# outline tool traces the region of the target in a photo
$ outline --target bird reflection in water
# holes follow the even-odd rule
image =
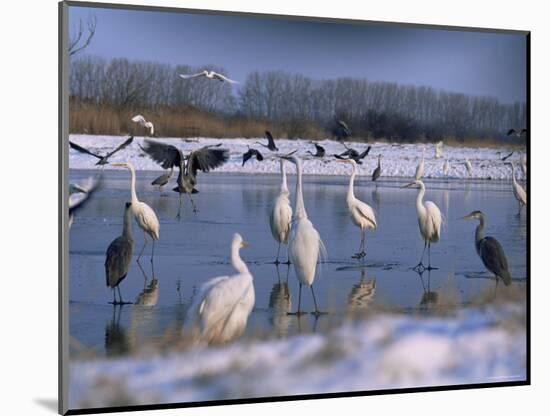
[[[290,265],[286,266],[286,279],[282,281],[281,280],[280,270],[278,265],[276,265],[276,269],[278,278],[278,281],[274,284],[270,293],[269,306],[272,312],[271,316],[269,320],[277,337],[282,337],[288,334],[289,327],[291,320],[291,316],[288,315],[292,307],[290,291],[288,284],[288,280]]]
[[[151,307],[156,305],[158,301],[159,293],[159,288],[158,279],[153,277],[148,285],[145,286],[142,292],[140,292],[136,299],[134,303],[136,305],[143,306],[147,306]]]
[[[107,357],[121,356],[129,353],[130,349],[130,343],[125,328],[120,325],[121,311],[122,313],[123,306],[114,305],[112,319],[107,324],[105,331],[105,349]]]
[[[423,290],[422,296],[419,305],[421,309],[428,309],[437,305],[439,300],[439,296],[437,292],[430,289],[431,270],[425,269],[426,270],[415,270],[419,277]],[[424,278],[423,273],[427,270],[427,278],[425,282]]]
[[[375,206],[376,210],[376,211],[380,211],[380,204],[381,200],[380,197],[380,193],[378,189],[378,182],[376,186],[371,193],[371,196]]]
[[[376,279],[365,280],[366,274],[366,269],[361,269],[361,274],[359,282],[352,287],[347,299],[348,309],[348,314],[352,317],[365,312],[369,307],[374,297],[376,289]]]

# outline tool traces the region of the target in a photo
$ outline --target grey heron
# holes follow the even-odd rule
[[[271,151],[277,151],[279,150],[275,144],[274,138],[270,132],[266,130],[265,133],[266,137],[268,140],[268,144],[266,145],[260,142],[255,142],[260,145],[267,148]]]
[[[377,166],[373,172],[372,175],[372,181],[377,181],[377,180],[381,175],[381,154],[379,154],[378,157],[378,162]]]
[[[110,152],[102,156],[91,151],[73,142],[69,141],[69,144],[71,148],[81,153],[90,155],[100,160],[95,164],[101,166],[105,165],[109,163],[109,158],[119,151],[123,149],[132,143],[134,138],[135,137],[131,136],[129,138]]]
[[[175,167],[171,166],[169,172],[165,173],[154,179],[150,184],[154,186],[158,185],[159,187],[159,191],[162,192],[162,187],[166,185],[169,181],[171,178],[173,174],[174,168]]]
[[[255,157],[257,161],[263,161],[264,159],[263,155],[257,149],[251,148],[248,145],[248,151],[243,154],[243,159],[242,164],[243,168],[245,164],[249,159]]]
[[[314,144],[316,151],[316,153],[315,154],[308,150],[307,153],[308,153],[314,157],[321,158],[322,158],[325,156],[326,152],[324,147],[316,143],[311,142]]]

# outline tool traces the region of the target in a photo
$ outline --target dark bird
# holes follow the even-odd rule
[[[272,135],[269,131],[266,130],[265,133],[266,137],[268,140],[268,144],[266,145],[262,143],[258,142],[255,142],[267,148],[271,151],[276,151],[280,150],[276,147],[274,139]]]
[[[473,211],[462,219],[469,220],[477,219],[480,222],[476,228],[475,237],[475,246],[478,254],[486,268],[496,276],[496,286],[498,286],[499,278],[501,279],[506,286],[508,286],[512,283],[512,279],[508,267],[506,256],[502,247],[498,241],[494,238],[489,236],[483,237],[484,219],[484,214],[480,211]]]
[[[348,126],[344,121],[340,120],[337,121],[338,126],[336,129],[336,135],[339,141],[343,138],[346,138],[351,136],[351,131]]]
[[[242,166],[244,166],[247,161],[253,157],[255,157],[259,161],[263,161],[264,159],[263,155],[256,149],[250,148],[248,145],[248,151],[243,154],[243,159]]]
[[[516,138],[521,139],[525,138],[527,134],[527,130],[525,129],[523,129],[520,131],[519,132],[512,128],[507,132],[507,136],[509,136],[514,135]]]
[[[174,167],[172,165],[169,172],[161,175],[155,179],[150,184],[154,186],[158,185],[159,187],[159,191],[162,191],[162,187],[166,185],[169,181],[171,178],[173,174]]]
[[[311,154],[314,157],[322,158],[324,157],[326,152],[324,147],[320,146],[319,144],[311,142],[313,143],[316,149],[316,153],[315,154],[308,150],[307,153]]]
[[[369,153],[371,149],[371,146],[369,146],[361,153],[354,149],[349,147],[344,143],[342,143],[346,149],[347,150],[338,155],[334,154],[333,156],[341,160],[346,160],[350,159],[354,160],[357,164],[362,164],[361,160],[365,158]]]
[[[197,213],[197,210],[191,194],[199,193],[195,187],[197,182],[196,176],[198,171],[208,172],[224,164],[229,158],[229,153],[227,149],[213,149],[207,146],[193,151],[185,157],[180,149],[172,145],[145,140],[145,144],[141,148],[155,161],[165,169],[176,167],[180,168],[177,180],[177,186],[172,190],[179,193],[180,200],[177,218],[180,218],[182,199],[182,194],[188,194],[193,207],[193,211]]]
[[[125,207],[122,235],[113,240],[106,251],[105,269],[106,277],[106,285],[113,290],[113,305],[132,303],[123,301],[120,290],[120,284],[126,277],[132,260],[134,244],[131,221],[132,217],[131,202],[126,202]],[[119,301],[116,300],[116,295],[115,288],[118,288]]]
[[[512,152],[507,155],[508,156],[501,157],[502,162],[503,161],[505,161],[509,158],[514,154],[514,151],[512,151]]]
[[[374,171],[373,172],[372,177],[372,181],[376,181],[381,175],[381,166],[380,159],[381,161],[381,156],[379,153],[378,158],[378,164]]]
[[[108,159],[117,152],[123,149],[132,143],[134,138],[135,137],[131,136],[129,138],[116,148],[110,152],[103,156],[97,154],[90,151],[90,150],[86,149],[79,145],[70,141],[69,142],[71,148],[81,153],[88,154],[100,160],[95,164],[103,166],[108,163]]]

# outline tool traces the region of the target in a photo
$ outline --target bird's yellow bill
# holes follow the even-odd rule
[[[124,167],[127,165],[120,163],[114,163],[110,165],[120,167]]]
[[[249,247],[250,245],[250,243],[246,241],[242,241],[241,246],[242,248]]]

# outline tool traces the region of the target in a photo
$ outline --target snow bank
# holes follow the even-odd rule
[[[368,390],[408,387],[513,381],[524,380],[526,375],[525,363],[526,347],[523,309],[519,306],[508,305],[504,307],[464,311],[452,318],[417,318],[410,316],[400,317],[381,315],[359,323],[349,323],[326,334],[307,334],[280,340],[262,341],[242,340],[226,347],[195,349],[159,356],[78,362],[71,363],[70,408],[153,403],[179,402]]]
[[[382,177],[412,177],[422,155],[422,148],[426,147],[425,172],[424,177],[433,178],[445,177],[442,172],[445,158],[449,158],[451,165],[450,178],[469,178],[464,162],[468,158],[473,165],[472,178],[483,179],[511,179],[511,168],[500,160],[500,157],[509,154],[510,150],[504,148],[500,149],[456,147],[443,147],[443,158],[435,159],[435,145],[373,143],[370,153],[359,167],[359,174],[371,175],[377,164],[377,155],[382,154]],[[210,144],[222,143],[223,147],[230,150],[230,161],[215,171],[218,172],[255,173],[275,173],[280,170],[276,154],[285,154],[298,149],[298,155],[307,160],[303,165],[305,174],[330,175],[349,175],[349,166],[335,162],[332,155],[341,153],[346,150],[341,143],[331,140],[317,142],[325,148],[327,156],[323,159],[312,158],[306,150],[315,151],[314,146],[307,140],[292,140],[280,139],[276,141],[280,152],[274,153],[256,143],[260,141],[267,143],[267,139],[219,139],[205,138],[185,140],[155,138],[154,140],[173,144],[179,147],[185,152]],[[162,170],[159,166],[143,153],[138,146],[145,138],[137,137],[131,145],[111,158],[111,163],[129,161],[139,170]],[[123,141],[123,137],[117,136],[71,135],[69,139],[91,150],[104,154]],[[73,169],[95,169],[95,159],[70,149],[69,166]],[[242,168],[242,154],[247,151],[249,145],[261,151],[265,157],[263,162],[249,160]],[[356,143],[349,144],[361,153],[368,145]],[[508,161],[514,161],[519,166],[519,154],[515,153]]]

